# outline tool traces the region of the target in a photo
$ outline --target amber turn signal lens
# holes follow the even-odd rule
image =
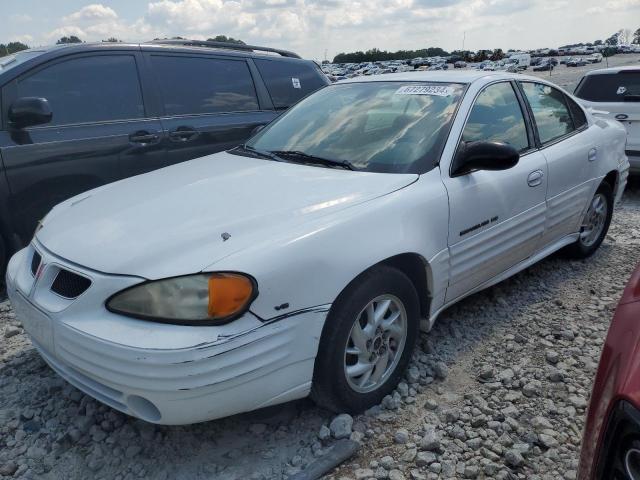
[[[231,316],[242,310],[251,300],[253,296],[254,288],[252,281],[248,278],[242,275],[230,273],[216,273],[211,276],[208,282],[209,293],[208,314],[211,318],[223,318]]]

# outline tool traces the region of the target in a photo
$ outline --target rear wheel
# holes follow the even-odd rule
[[[315,367],[311,397],[321,406],[339,412],[359,412],[378,403],[396,387],[410,359],[419,331],[419,306],[417,294],[411,280],[399,270],[385,266],[378,266],[364,273],[343,292],[334,303],[324,326]]]
[[[598,249],[605,237],[608,231],[612,217],[614,200],[612,188],[604,181],[599,187],[591,200],[586,213],[583,219],[578,240],[566,248],[565,251],[571,258],[586,258],[590,256]]]

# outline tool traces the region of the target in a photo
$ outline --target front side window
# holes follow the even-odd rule
[[[607,74],[595,74],[585,76],[576,89],[574,94],[579,98],[593,102],[613,102],[640,101],[640,69]]]
[[[545,144],[572,132],[574,129],[570,113],[566,104],[564,94],[558,90],[547,85],[531,82],[523,82],[522,85],[525,95],[531,107],[534,118],[538,131],[541,143]]]
[[[250,111],[259,109],[255,88],[248,66],[244,60],[233,60],[199,57],[152,55],[152,61],[154,70],[159,82],[164,102],[165,112],[168,116]]]
[[[49,102],[54,116],[48,125],[62,125],[100,122],[141,118],[145,115],[140,84],[135,59],[132,55],[100,55],[91,57],[81,57],[54,64],[18,81],[17,88],[17,97],[45,97]]]
[[[520,152],[529,149],[529,143],[525,120],[519,102],[511,84],[508,81],[488,86],[479,95],[471,111],[463,132],[462,141],[466,142],[481,141],[494,141],[508,143]]]
[[[320,90],[298,103],[248,142],[248,146],[256,150],[271,152],[302,152],[306,155],[341,161],[348,161],[357,169],[370,171],[400,173],[422,173],[434,167],[448,134],[450,124],[458,103],[464,92],[464,85],[438,83],[376,82],[335,84]]]

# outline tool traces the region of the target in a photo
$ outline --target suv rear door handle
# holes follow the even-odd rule
[[[169,137],[171,141],[178,142],[185,142],[193,140],[198,136],[199,136],[199,132],[195,129],[191,127],[186,127],[182,126],[184,127],[179,127],[175,130],[169,132]]]
[[[528,177],[527,182],[530,187],[533,187],[541,185],[544,174],[542,170],[536,170],[532,172],[531,172]]]
[[[159,135],[153,134],[143,130],[142,131],[138,131],[129,135],[130,142],[144,145],[148,144],[153,143],[159,140]]]

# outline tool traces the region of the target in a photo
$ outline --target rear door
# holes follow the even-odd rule
[[[246,58],[203,55],[191,53],[168,53],[148,52],[146,57],[150,70],[155,78],[163,113],[161,121],[166,133],[163,144],[166,149],[168,163],[173,164],[232,148],[245,141],[257,126],[266,124],[277,116],[265,93],[259,97],[251,70],[252,66]]]
[[[604,112],[599,114],[619,121],[626,129],[628,133],[627,150],[629,156],[640,157],[640,68],[631,70],[622,70],[616,73],[593,74],[584,77],[575,91],[575,95],[582,100],[585,105]]]
[[[546,84],[526,81],[520,83],[521,87],[532,113],[541,150],[547,160],[549,172],[547,195],[547,222],[544,236],[541,242],[541,247],[579,230],[584,210],[593,193],[598,160],[602,153],[598,151],[594,136],[589,134],[587,121],[583,111],[576,103],[559,90]]]
[[[165,153],[160,144],[163,129],[159,120],[146,118],[145,104],[137,66],[141,60],[140,51],[117,51],[74,55],[54,60],[26,73],[3,88],[2,97],[4,125],[8,125],[8,108],[14,100],[21,97],[44,97],[50,102],[54,117],[49,124],[16,130],[9,127],[0,132],[3,158],[11,194],[9,207],[12,213],[12,222],[23,242],[30,240],[37,222],[56,204],[74,195],[123,177],[122,163],[132,165],[126,175],[139,173],[163,166],[165,162]]]

